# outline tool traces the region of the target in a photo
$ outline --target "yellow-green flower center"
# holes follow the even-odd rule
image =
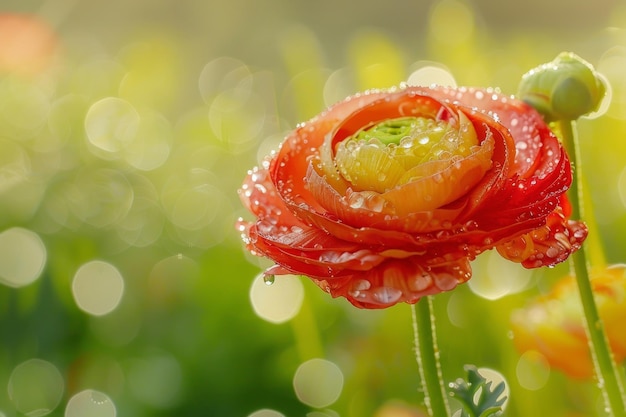
[[[439,161],[468,156],[473,148],[478,142],[473,126],[465,116],[461,114],[459,126],[453,127],[448,122],[422,117],[405,117],[387,120],[362,130],[338,144],[335,151],[335,163],[339,172],[353,187],[355,191],[369,190],[382,193],[401,185],[424,177],[424,169],[416,168],[431,161]]]

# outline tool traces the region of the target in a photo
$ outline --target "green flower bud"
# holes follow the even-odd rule
[[[563,52],[556,57],[556,59],[531,70],[523,76],[518,89],[518,97],[533,107],[542,114],[547,122],[559,120],[574,120],[598,109],[607,89],[603,80],[589,63],[571,52]]]

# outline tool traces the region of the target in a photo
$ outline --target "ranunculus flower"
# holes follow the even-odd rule
[[[543,354],[550,365],[576,378],[591,378],[594,374],[594,369],[583,323],[583,309],[574,277],[568,276],[557,283],[550,293],[535,300],[523,309],[516,310],[512,316],[512,323],[515,343],[520,351],[534,350]],[[614,265],[607,269],[591,271],[591,284],[599,314],[603,321],[607,337],[615,359],[618,363],[626,360],[626,333],[623,327],[626,320],[626,265]]]
[[[413,303],[424,296],[450,290],[471,278],[470,261],[485,250],[497,248],[501,255],[530,268],[559,263],[579,247],[588,232],[582,223],[568,220],[569,206],[564,194],[571,182],[570,162],[557,138],[534,110],[525,103],[491,89],[427,87],[404,87],[390,90],[370,91],[350,97],[296,128],[284,141],[278,151],[248,173],[240,192],[243,203],[257,218],[253,221],[240,220],[238,226],[249,250],[276,262],[265,274],[304,274],[333,296],[344,296],[358,308],[384,308],[399,302]]]

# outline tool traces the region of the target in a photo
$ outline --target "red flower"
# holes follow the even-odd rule
[[[350,97],[298,127],[284,141],[279,151],[265,160],[262,167],[251,170],[240,191],[243,203],[257,217],[253,223],[241,220],[238,224],[249,251],[272,259],[277,264],[265,274],[305,274],[334,297],[343,296],[360,308],[384,308],[401,301],[413,303],[423,296],[449,290],[471,278],[470,261],[486,249],[498,248],[500,255],[529,267],[552,265],[563,260],[580,246],[586,235],[585,225],[567,219],[570,210],[564,194],[571,182],[571,165],[560,143],[541,118],[529,105],[490,89],[408,87],[383,91],[372,91]]]

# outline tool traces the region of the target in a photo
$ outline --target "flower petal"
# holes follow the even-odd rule
[[[516,155],[513,169],[521,178],[534,174],[537,168],[536,164],[540,163],[545,160],[539,157],[546,136],[554,136],[544,122],[542,116],[530,106],[522,101],[501,94],[498,90],[491,88],[484,89],[471,87],[450,88],[446,87],[416,87],[414,88],[439,99],[453,102],[466,107],[477,109],[505,126],[515,140]]]
[[[525,268],[535,268],[545,266],[552,266],[563,261],[573,252],[580,248],[588,232],[584,223],[567,219],[560,207],[549,215],[544,226],[497,246],[498,252],[504,257],[512,261],[521,263]]]
[[[489,137],[468,156],[464,158],[455,158],[451,160],[442,160],[429,162],[418,166],[406,172],[405,176],[409,178],[417,176],[417,180],[409,180],[404,184],[382,194],[382,198],[391,205],[393,214],[403,216],[414,212],[429,211],[444,206],[465,195],[480,181],[491,167],[494,142],[493,138]],[[404,177],[399,182],[405,182]]]
[[[453,289],[459,284],[467,281],[471,275],[471,268],[467,259],[461,259],[448,264],[428,266],[418,257],[399,260],[390,260],[367,272],[339,279],[314,278],[315,282],[334,297],[343,296],[354,305],[361,308],[375,309],[386,308],[399,302],[415,303],[422,297]]]

